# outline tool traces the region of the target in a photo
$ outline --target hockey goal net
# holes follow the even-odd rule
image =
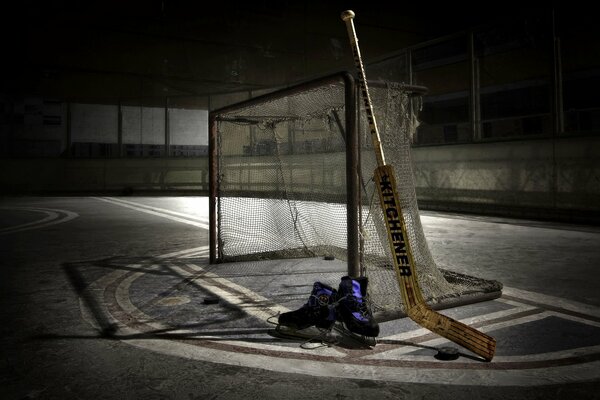
[[[366,118],[362,116],[353,79],[348,74],[339,74],[240,103],[211,113],[211,262],[223,262],[314,257],[334,257],[348,262],[348,275],[365,275],[369,277],[369,295],[375,316],[381,320],[405,315],[387,241],[387,234],[373,179],[376,164]],[[500,296],[501,284],[438,268],[427,245],[418,210],[410,154],[411,137],[418,125],[411,98],[418,99],[419,87],[390,83],[369,84],[386,158],[395,169],[401,203],[421,287],[425,299],[435,309],[494,298]]]

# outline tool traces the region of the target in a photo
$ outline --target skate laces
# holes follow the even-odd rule
[[[368,304],[368,300],[366,296],[360,298],[352,294],[347,294],[342,297],[335,302],[336,305],[344,301],[349,302],[348,308],[352,308],[353,312],[357,312],[360,316],[365,317],[369,317],[371,313]]]

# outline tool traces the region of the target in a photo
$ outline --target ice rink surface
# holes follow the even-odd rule
[[[341,398],[597,398],[600,391],[600,278],[600,227],[428,212],[421,212],[424,231],[437,264],[447,269],[504,283],[502,298],[442,311],[497,338],[497,354],[491,362],[482,362],[463,348],[457,361],[441,361],[434,357],[439,347],[453,345],[406,319],[383,322],[377,346],[370,348],[345,342],[331,346],[301,346],[303,341],[277,338],[269,319],[278,313],[299,308],[306,300],[316,278],[336,286],[346,267],[340,260],[328,261],[316,258],[209,265],[208,260],[208,201],[201,197],[50,197],[42,198],[5,198],[0,201],[1,278],[2,374],[1,398],[36,398],[314,398],[322,396]]]

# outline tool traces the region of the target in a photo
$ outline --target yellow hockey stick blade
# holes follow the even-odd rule
[[[494,356],[496,347],[496,340],[492,337],[475,329],[461,322],[439,313],[431,309],[425,303],[421,303],[407,310],[407,313],[410,318],[421,326],[473,352],[487,361],[491,361]]]

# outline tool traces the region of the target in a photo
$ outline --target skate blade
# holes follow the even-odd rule
[[[270,335],[278,338],[304,342],[299,347],[306,349],[314,349],[322,347],[330,347],[337,344],[337,337],[333,334],[331,330],[322,329],[314,327],[305,328],[300,330],[282,325],[277,325],[275,329],[269,331]]]
[[[351,349],[369,349],[375,346],[377,342],[375,337],[371,337],[357,334],[350,331],[341,323],[336,323],[331,330],[327,330],[314,327],[305,328],[300,330],[282,325],[277,325],[275,329],[269,331],[269,334],[274,337],[296,341],[303,340],[301,347],[307,349],[312,349],[327,346],[336,346]]]
[[[358,344],[360,348],[371,348],[376,346],[377,342],[375,337],[360,335],[353,332],[347,329],[343,323],[336,322],[334,326],[334,331],[340,334],[341,337],[345,339],[344,341],[340,340],[338,345],[342,345],[344,343],[351,348],[356,348]]]

